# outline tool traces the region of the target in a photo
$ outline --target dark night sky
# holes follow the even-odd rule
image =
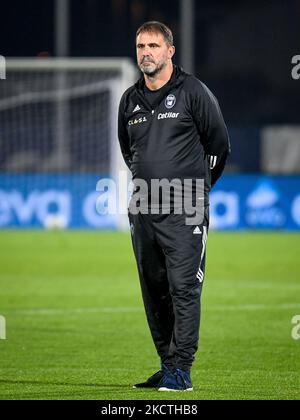
[[[53,51],[53,2],[50,0],[43,1],[29,0],[22,1],[13,0],[1,3],[1,26],[0,28],[1,38],[0,50],[2,55],[7,56],[36,56],[40,51],[45,50]]]
[[[144,2],[144,7],[139,0],[71,0],[71,31],[70,56],[126,56],[134,54],[134,35],[137,28],[143,21],[152,19],[163,20],[174,27],[178,17],[178,1],[173,1],[171,12],[168,7],[169,2],[154,0],[150,2]],[[35,56],[42,51],[48,51],[54,56],[54,0],[12,0],[1,5],[2,24],[0,29],[1,33],[0,51],[3,56]]]
[[[196,75],[208,84],[221,100],[227,113],[227,118],[234,122],[257,124],[266,123],[300,123],[300,114],[298,109],[300,84],[291,79],[291,60],[293,55],[300,54],[300,5],[298,0],[281,0],[257,1],[211,0],[206,2],[195,1],[196,7]],[[71,0],[71,33],[70,56],[129,56],[135,59],[134,35],[138,26],[145,21],[151,19],[162,20],[173,28],[177,49],[175,62],[180,65],[179,1],[148,0]],[[54,0],[12,0],[1,3],[0,54],[7,57],[16,56],[36,56],[43,51],[48,51],[52,57],[54,53]]]

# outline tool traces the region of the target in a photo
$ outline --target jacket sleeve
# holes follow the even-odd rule
[[[125,112],[126,95],[126,91],[125,93],[121,99],[119,107],[118,120],[118,135],[121,151],[125,162],[129,169],[131,168],[132,154],[131,156],[130,146],[130,142],[126,126],[124,111]]]
[[[230,143],[227,129],[217,100],[210,90],[201,82],[197,80],[198,84],[193,96],[193,115],[197,128],[211,171],[211,185],[214,186],[217,181],[221,176],[225,167],[228,155],[230,154]]]

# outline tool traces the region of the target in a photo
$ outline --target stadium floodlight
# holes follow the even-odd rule
[[[1,148],[0,165],[0,174],[99,174],[118,179],[118,173],[126,168],[121,155],[117,135],[117,121],[119,101],[124,91],[135,82],[137,76],[135,67],[129,59],[50,59],[39,58],[35,59],[6,59],[6,80],[0,83],[0,109],[1,127],[0,144]],[[127,215],[119,216],[118,226],[122,229],[128,226]]]

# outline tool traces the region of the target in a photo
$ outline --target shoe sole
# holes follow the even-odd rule
[[[173,389],[162,387],[158,389],[161,392],[189,392],[193,391],[193,388],[190,388],[182,390]]]

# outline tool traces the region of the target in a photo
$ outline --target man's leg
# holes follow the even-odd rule
[[[148,322],[154,343],[161,360],[169,369],[173,369],[173,361],[169,353],[169,349],[172,337],[174,326],[174,319],[172,299],[169,291],[169,287],[165,257],[165,254],[157,242],[154,233],[151,216],[139,214],[134,216],[130,214],[129,218],[131,226],[132,239],[133,247],[137,263],[143,299]]]
[[[204,278],[205,266],[205,254],[209,220],[207,208],[203,224],[198,226],[188,226],[185,222],[185,215],[171,215],[162,223],[155,224],[158,239],[163,247],[166,254],[166,261],[170,291],[172,297],[175,320],[171,343],[169,351],[169,355],[174,361],[175,368],[189,372],[195,357],[198,347],[199,336],[201,303],[200,302]]]

